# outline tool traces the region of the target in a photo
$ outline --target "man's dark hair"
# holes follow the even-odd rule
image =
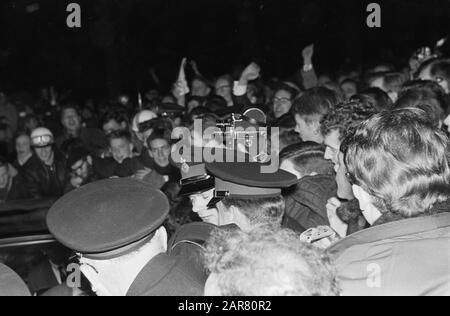
[[[417,92],[421,92],[423,97],[434,98],[438,101],[440,106],[444,109],[448,106],[448,99],[446,98],[446,94],[444,90],[440,85],[433,81],[427,80],[413,80],[415,81],[410,81],[404,84],[401,90],[399,95],[399,99],[406,96],[410,93]]]
[[[263,225],[281,225],[285,210],[285,202],[282,196],[276,197],[249,199],[243,199],[228,197],[222,200],[222,202],[226,208],[229,208],[234,205],[242,214],[246,216],[252,226],[257,227]]]
[[[382,90],[378,88],[369,88],[352,97],[350,100],[351,101],[359,102],[368,104],[380,112],[385,110],[389,110],[393,108],[393,103],[388,94]]]
[[[275,87],[274,94],[275,94],[280,91],[285,91],[291,94],[291,100],[294,100],[299,94],[300,90],[294,86],[287,83],[280,83]]]
[[[78,104],[78,103],[72,101],[64,104],[61,109],[61,116],[62,118],[66,110],[74,110],[78,116],[81,116],[81,110],[79,105]]]
[[[368,103],[356,102],[348,102],[340,104],[333,109],[326,115],[324,117],[321,122],[321,130],[324,137],[334,130],[338,130],[340,135],[341,140],[346,137],[347,133],[354,128],[360,123],[368,119],[372,116],[377,113],[377,110]]]
[[[158,129],[155,129],[153,133],[147,138],[147,144],[148,148],[151,148],[151,144],[154,140],[161,139],[167,141],[170,145],[171,143],[171,130],[170,130],[162,128]]]
[[[299,115],[303,117],[318,117],[319,120],[325,115],[333,108],[342,101],[338,94],[331,90],[323,87],[318,87],[307,90],[302,95],[302,96],[295,100],[292,108],[292,112],[294,116]]]
[[[280,154],[280,161],[282,162],[288,160],[292,161],[296,169],[303,175],[308,175],[315,173],[325,175],[333,175],[334,172],[332,163],[324,158],[325,152],[325,146],[318,144],[314,142],[303,142],[297,144],[291,145],[282,150]]]
[[[195,81],[199,81],[203,83],[210,88],[211,88],[211,84],[210,83],[206,78],[202,76],[197,75],[192,78],[191,83],[193,83]]]
[[[445,92],[437,83],[430,81],[411,81],[404,86],[396,103],[395,108],[399,109],[404,108],[419,108],[425,110],[433,121],[436,126],[445,119],[445,112],[448,106],[448,98],[445,93]],[[422,106],[426,105],[426,107]]]
[[[383,76],[384,84],[384,88],[389,92],[395,92],[399,93],[401,90],[403,86],[408,79],[405,75],[405,74],[397,72],[388,72],[390,73],[385,73]]]
[[[115,131],[108,135],[108,141],[110,142],[115,139],[124,139],[131,143],[132,141],[132,136],[130,132],[128,131],[122,130],[124,131]]]
[[[432,64],[431,69],[431,75],[436,78],[440,78],[450,84],[450,59],[440,59],[438,60]]]
[[[120,124],[124,122],[128,125],[129,119],[126,112],[121,110],[115,109],[113,110],[107,111],[102,117],[100,123],[102,128],[105,124],[106,124],[113,120]]]

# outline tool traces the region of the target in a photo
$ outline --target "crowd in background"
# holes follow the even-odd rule
[[[194,120],[202,120],[203,130],[230,119],[232,114],[258,113],[257,117],[248,117],[249,122],[256,127],[278,127],[280,145],[275,152],[280,158],[280,168],[295,175],[298,180],[297,185],[283,193],[284,213],[283,225],[300,234],[319,226],[331,226],[339,239],[365,230],[369,227],[418,216],[450,197],[448,178],[443,180],[446,186],[436,199],[435,193],[421,192],[419,198],[404,194],[417,201],[406,203],[407,212],[394,197],[388,204],[379,178],[367,176],[382,159],[385,163],[385,173],[398,167],[373,146],[371,159],[361,156],[357,146],[369,146],[363,138],[386,142],[380,148],[390,145],[382,130],[374,131],[358,125],[375,116],[381,126],[395,134],[394,123],[400,112],[407,122],[398,122],[398,126],[416,121],[443,137],[450,135],[450,59],[428,48],[420,49],[412,56],[408,65],[393,65],[382,62],[375,65],[355,66],[336,73],[316,73],[314,65],[314,45],[304,49],[294,76],[285,80],[264,77],[264,70],[252,62],[237,77],[227,74],[214,78],[205,78],[200,71],[201,65],[183,60],[179,77],[175,78],[171,91],[148,90],[136,96],[122,95],[110,100],[80,100],[61,89],[50,88],[8,95],[0,93],[0,201],[5,204],[11,201],[60,197],[89,183],[109,178],[135,178],[166,194],[170,204],[170,213],[165,225],[171,235],[185,224],[200,221],[209,216],[193,211],[193,199],[180,195],[182,177],[180,167],[171,160],[172,146],[178,141],[171,136],[175,127],[188,127],[192,132],[192,145],[203,147],[210,141],[194,130]],[[218,234],[208,248],[208,266],[214,274],[230,273],[230,278],[221,278],[209,293],[234,295],[245,294],[261,295],[265,292],[250,289],[269,288],[281,280],[273,276],[257,281],[237,280],[227,260],[241,258],[242,266],[261,255],[261,249],[256,245],[264,240],[265,253],[289,254],[301,267],[299,256],[309,264],[323,262],[308,270],[324,276],[320,287],[266,292],[270,295],[303,294],[338,295],[340,287],[331,271],[331,260],[317,250],[297,246],[292,231],[278,231],[270,239],[263,227],[250,234],[223,232]],[[440,174],[442,165],[432,169],[433,161],[417,154],[423,161],[413,158],[407,165],[420,165],[415,169],[423,178],[432,177],[430,173]],[[374,204],[379,209],[396,211],[383,211],[383,216],[368,216],[368,208],[360,203],[367,192],[378,199]],[[249,245],[246,252],[217,257],[218,243],[226,250],[231,242]],[[295,283],[306,282],[305,270],[286,272],[286,278],[298,279]],[[412,152],[424,150],[434,156],[432,145],[421,145],[422,139],[417,139]],[[280,264],[278,256],[273,256],[271,261],[257,262],[263,267]],[[448,174],[448,147],[439,158],[446,162]],[[186,67],[191,67],[196,76],[186,76]],[[357,183],[366,191],[354,190]],[[436,188],[423,184],[427,191]],[[381,170],[377,177],[386,176]],[[363,167],[357,164],[365,160]],[[226,282],[240,283],[231,285]]]

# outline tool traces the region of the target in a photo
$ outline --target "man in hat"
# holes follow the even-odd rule
[[[146,145],[146,140],[153,131],[153,120],[158,118],[157,114],[152,111],[148,110],[143,110],[136,114],[133,119],[131,125],[131,129],[134,135],[134,145],[139,153]]]
[[[102,296],[199,296],[203,294],[205,279],[187,259],[181,256],[168,256],[167,251],[167,233],[163,225],[169,213],[169,202],[162,192],[148,188],[145,183],[132,179],[112,179],[86,185],[66,195],[53,206],[48,213],[47,222],[50,231],[60,243],[78,253],[81,271],[91,283],[93,291]]]
[[[215,177],[215,186],[214,197],[209,204],[209,208],[215,205],[218,211],[218,222],[219,226],[226,226],[232,224],[236,224],[242,231],[250,231],[257,227],[267,225],[281,225],[285,211],[285,202],[281,194],[283,188],[288,188],[298,183],[297,177],[292,174],[283,170],[279,170],[274,173],[262,173],[263,164],[251,161],[248,156],[244,156],[245,159],[240,159],[240,153],[233,157],[235,162],[217,162],[206,164],[207,171]],[[225,158],[232,158],[235,153],[227,154]]]
[[[23,174],[25,181],[25,185],[30,193],[34,198],[51,197],[58,197],[64,194],[65,188],[68,180],[68,176],[65,158],[58,152],[54,150],[54,137],[50,130],[42,127],[34,130],[31,135],[31,145],[36,153],[24,167]]]
[[[192,204],[192,211],[198,215],[203,222],[212,224],[218,226],[218,213],[216,207],[208,207],[209,202],[213,198],[215,182],[214,177],[209,174],[206,170],[206,165],[203,158],[199,161],[195,161],[195,152],[204,149],[192,147],[190,153],[190,158],[184,156],[174,163],[179,167],[181,174],[181,182],[180,180],[181,188],[179,194],[181,196],[185,196],[189,197]]]

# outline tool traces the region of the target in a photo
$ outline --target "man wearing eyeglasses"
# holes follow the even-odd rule
[[[54,148],[54,137],[50,130],[42,127],[34,130],[31,135],[31,143],[36,155],[31,158],[24,168],[24,177],[26,187],[34,198],[53,197],[58,197],[64,194],[65,189],[68,179],[68,175],[66,165],[66,159],[58,152]]]

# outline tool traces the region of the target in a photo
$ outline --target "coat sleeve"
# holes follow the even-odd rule
[[[303,86],[306,90],[312,88],[316,87],[318,84],[318,78],[314,68],[310,71],[305,72],[302,68],[302,70],[300,70],[300,73],[302,81]]]
[[[27,190],[32,197],[37,199],[42,198],[41,188],[41,184],[38,177],[37,173],[29,168],[28,168],[23,171],[23,177],[25,189]]]

